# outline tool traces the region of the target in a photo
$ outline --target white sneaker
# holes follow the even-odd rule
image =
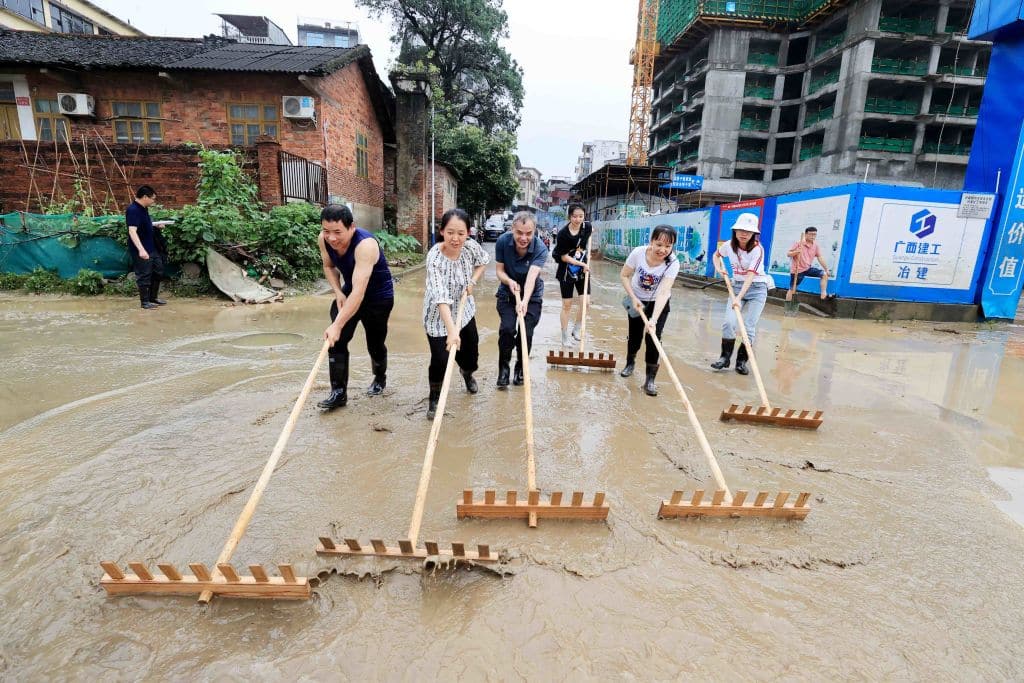
[[[580,326],[574,324],[571,329],[572,329],[571,335],[574,340],[580,341],[581,337],[581,333]]]
[[[568,347],[572,346],[570,339],[570,333],[568,329],[562,331],[562,340],[561,342],[563,347]]]

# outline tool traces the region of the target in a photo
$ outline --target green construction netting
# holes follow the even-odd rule
[[[64,279],[74,278],[81,269],[91,269],[111,278],[121,276],[130,270],[131,262],[125,246],[114,239],[103,235],[115,233],[124,226],[124,216],[83,217],[72,214],[56,215],[42,215],[17,212],[8,214],[0,214],[0,272],[27,274],[38,268],[56,271]]]
[[[838,4],[837,0],[660,0],[657,33],[657,40],[663,48],[672,44],[691,25],[698,15],[749,20],[763,20],[767,22],[803,22],[830,4]]]

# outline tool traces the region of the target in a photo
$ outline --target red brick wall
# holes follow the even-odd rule
[[[440,164],[434,164],[435,174],[434,183],[435,187],[434,202],[435,223],[439,229],[441,216],[449,209],[457,207],[457,182],[454,176],[448,168]],[[427,177],[427,189],[429,198],[430,177]]]
[[[132,201],[136,187],[143,184],[152,185],[158,194],[159,204],[176,208],[195,201],[199,173],[195,149],[178,145],[154,145],[148,146],[103,144],[93,138],[84,148],[80,140],[73,142],[70,153],[67,147],[26,141],[0,142],[0,168],[7,170],[0,185],[0,212],[20,210],[37,212],[52,199],[61,201],[74,195],[76,178],[88,179],[95,205],[119,211]],[[257,176],[255,149],[242,150],[245,168],[253,177]]]
[[[322,95],[319,120],[327,146],[328,189],[330,194],[339,195],[350,201],[383,208],[385,194],[384,152],[382,132],[359,64],[353,63],[329,76],[313,80],[315,87]],[[356,173],[356,133],[363,133],[368,139],[368,178],[359,178]]]
[[[78,83],[61,82],[42,74],[28,72],[27,76],[32,98],[55,99],[58,92],[86,92],[96,99],[96,119],[70,118],[71,135],[80,140],[83,133],[89,138],[102,137],[109,145],[114,143],[114,127],[111,108],[114,101],[152,101],[161,103],[164,144],[177,145],[190,142],[211,146],[230,144],[227,116],[229,103],[265,104],[280,107],[282,95],[312,95],[293,75],[204,72],[172,74],[172,80],[162,79],[150,73],[119,71],[77,72]],[[284,150],[320,163],[324,163],[324,138],[321,130],[310,122],[281,119],[279,123],[279,139]]]

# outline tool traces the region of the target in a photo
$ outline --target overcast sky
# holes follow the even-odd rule
[[[595,139],[627,140],[631,73],[627,58],[635,39],[637,2],[596,2],[592,0],[505,0],[504,6],[509,15],[510,33],[507,48],[524,70],[525,97],[518,151],[522,165],[537,167],[545,176],[572,176],[583,141]],[[394,57],[389,38],[392,28],[384,22],[374,21],[351,0],[297,0],[291,3],[269,0],[175,0],[160,2],[147,0],[91,0],[98,5],[151,35],[194,37],[220,32],[220,21],[212,12],[266,15],[296,40],[297,16],[358,23],[361,41],[371,46],[377,71],[385,82]]]

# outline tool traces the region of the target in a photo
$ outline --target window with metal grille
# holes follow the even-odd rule
[[[154,143],[163,143],[163,134],[161,118],[161,104],[156,102],[122,101],[112,103],[112,113],[114,120],[114,140],[118,143],[141,143],[145,142]]]
[[[257,136],[266,135],[277,139],[279,135],[280,119],[279,110],[276,105],[239,103],[228,104],[228,122],[230,138],[230,144],[237,146],[246,146],[253,145]]]
[[[362,178],[368,178],[368,143],[366,135],[362,133],[356,133],[356,176]]]
[[[57,100],[35,99],[34,105],[35,118],[39,141],[51,142],[55,140],[61,142],[68,140],[70,128],[69,120],[60,114]]]

